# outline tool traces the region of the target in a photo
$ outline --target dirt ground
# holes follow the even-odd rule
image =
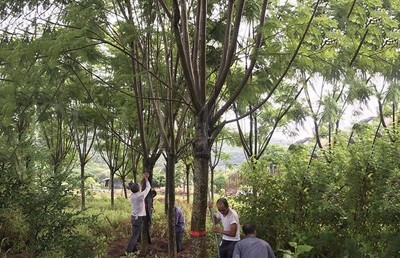
[[[155,257],[160,258],[164,258],[168,257],[168,244],[167,240],[159,238],[153,237],[152,239],[152,243],[150,246],[151,250],[149,255],[144,256],[144,255],[138,257],[146,257],[151,258]],[[112,241],[110,244],[109,242],[107,253],[107,258],[120,258],[124,253],[128,240],[127,238],[123,238]],[[181,258],[190,257],[190,246],[189,242],[183,242],[183,250],[178,253],[177,257]]]
[[[156,258],[154,257],[160,258],[164,258],[168,257],[168,242],[164,239],[153,237],[151,247],[150,245],[151,250],[149,255],[145,256],[140,254],[139,257]],[[107,251],[107,258],[119,258],[124,255],[125,250],[128,240],[127,238],[120,238],[122,239],[117,239],[109,243]],[[185,258],[190,256],[190,246],[189,242],[183,242],[183,250],[176,256],[179,258]],[[31,256],[27,253],[21,253],[19,254],[8,254],[4,256],[0,253],[0,257],[17,258],[27,258]]]

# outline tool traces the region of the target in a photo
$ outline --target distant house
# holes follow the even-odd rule
[[[107,189],[111,189],[110,178],[105,178],[101,180],[101,185],[102,187]],[[114,179],[114,189],[122,189],[123,187],[122,181],[119,179]]]

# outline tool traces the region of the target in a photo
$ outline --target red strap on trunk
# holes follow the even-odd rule
[[[190,230],[190,232],[189,232],[191,237],[200,237],[206,235],[206,230],[200,231],[194,231]]]

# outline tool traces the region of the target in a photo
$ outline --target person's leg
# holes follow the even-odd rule
[[[182,238],[183,232],[175,232],[176,234],[176,242],[177,252],[180,252],[182,249]]]
[[[230,241],[227,251],[227,256],[228,258],[232,258],[233,256],[234,248],[237,242],[233,241],[231,243]]]
[[[222,240],[222,241],[219,247],[219,252],[220,258],[227,258],[228,256],[228,251],[230,242],[225,240]]]
[[[137,242],[140,234],[142,222],[142,217],[136,217],[131,216],[132,226],[132,233],[130,239],[128,243],[128,248],[127,246],[126,252],[131,253],[131,252],[135,252],[138,250],[137,247]]]

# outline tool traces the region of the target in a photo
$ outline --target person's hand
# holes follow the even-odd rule
[[[216,227],[215,225],[212,229],[213,232],[216,233],[221,233],[221,232],[220,228]]]
[[[143,173],[143,179],[148,180],[149,176],[150,176],[148,172],[144,172],[146,173]]]

